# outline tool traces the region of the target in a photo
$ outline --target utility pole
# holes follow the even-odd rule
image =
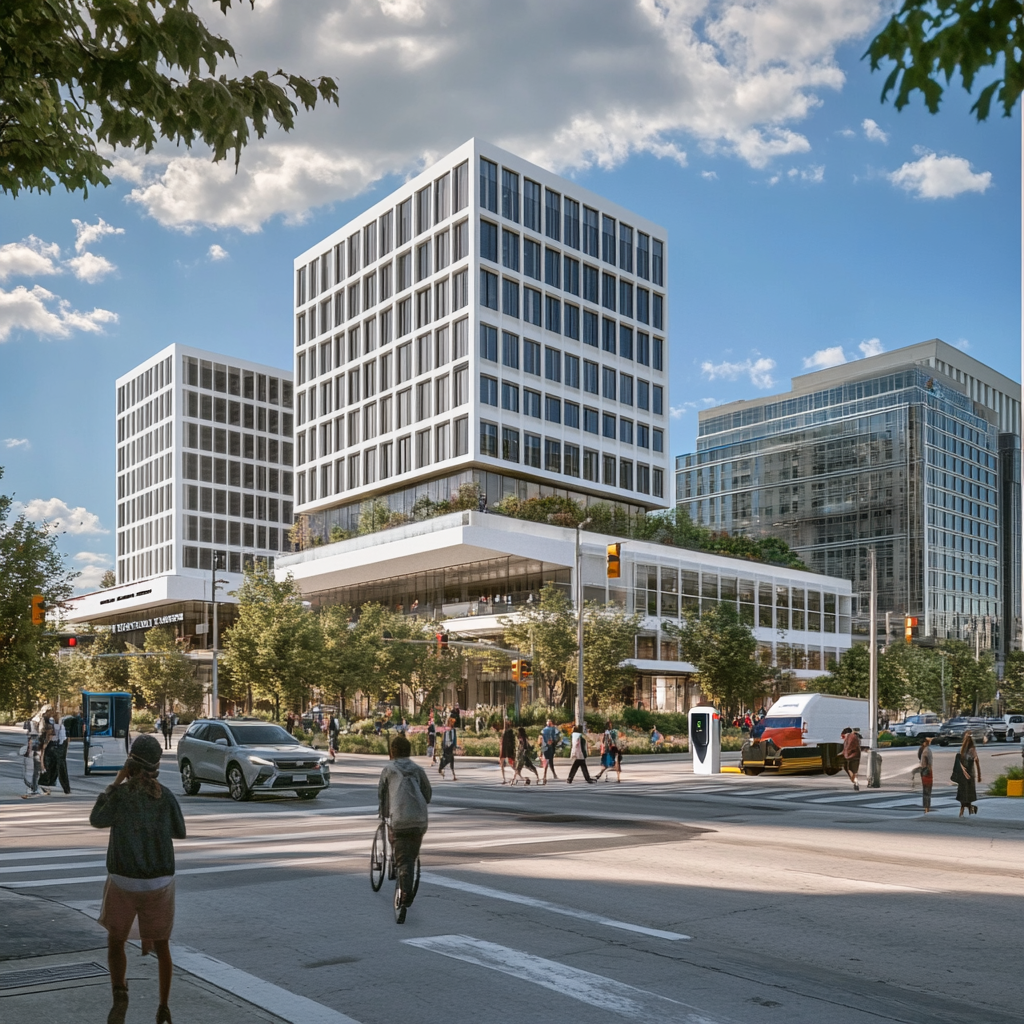
[[[218,681],[218,608],[216,596],[219,583],[228,582],[223,580],[217,580],[216,575],[221,566],[218,552],[212,552],[211,582],[212,622],[213,633],[212,642],[211,716],[217,719],[219,710]]]
[[[886,611],[886,636],[884,648],[887,653],[890,640],[891,616],[891,611]]]
[[[581,529],[591,523],[591,518],[589,517],[576,526],[575,564],[576,586],[578,655],[577,677],[577,692],[578,724],[585,725],[584,663],[584,591],[582,577]]]
[[[868,564],[870,584],[869,613],[870,624],[869,629],[870,644],[869,649],[869,731],[868,788],[880,788],[881,759],[877,749],[878,737],[877,617],[877,588],[876,555],[874,548],[869,548],[868,553]]]

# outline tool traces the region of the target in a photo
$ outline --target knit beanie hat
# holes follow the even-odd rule
[[[132,744],[129,759],[134,761],[149,772],[158,772],[162,757],[162,749],[158,740],[151,735],[144,734],[136,737]]]

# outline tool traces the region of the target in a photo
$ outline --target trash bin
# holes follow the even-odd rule
[[[1009,779],[1007,782],[1007,797],[1024,797],[1024,779]]]

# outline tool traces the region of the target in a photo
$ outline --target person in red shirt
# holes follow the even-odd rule
[[[859,785],[857,779],[861,754],[861,743],[860,736],[851,728],[847,728],[842,731],[843,745],[843,757],[845,761],[845,770],[851,781],[855,790],[859,792]]]

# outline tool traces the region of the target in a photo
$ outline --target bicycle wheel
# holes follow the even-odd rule
[[[417,893],[420,882],[420,859],[417,857],[415,868],[411,897],[410,899],[414,899]]]
[[[393,845],[391,845],[389,851],[390,856],[388,857],[387,870],[387,876],[389,880],[396,880],[398,876],[397,869],[397,862],[394,851]]]
[[[382,821],[375,833],[371,849],[370,864],[370,878],[373,891],[379,891],[383,883],[387,862],[387,839],[385,829],[385,825]]]

